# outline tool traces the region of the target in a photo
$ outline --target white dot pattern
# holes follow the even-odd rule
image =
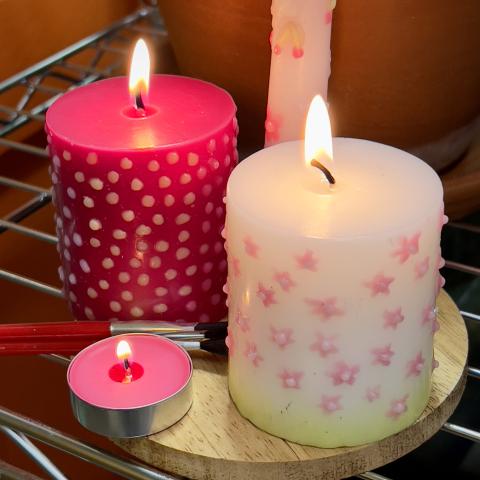
[[[160,268],[161,264],[161,260],[160,257],[156,256],[154,256],[150,258],[149,263],[150,268],[155,269],[156,269]]]
[[[155,201],[154,197],[150,195],[146,195],[142,198],[142,202],[141,202],[144,207],[151,207],[154,205]]]
[[[71,219],[72,218],[72,214],[70,209],[66,206],[64,206],[63,209],[63,214],[67,219]]]
[[[121,159],[120,164],[121,168],[125,170],[129,170],[132,168],[133,164],[133,162],[129,159],[125,157]]]
[[[102,180],[98,178],[93,178],[89,180],[89,183],[93,190],[99,191],[102,190],[104,185]]]
[[[179,242],[183,242],[182,243],[186,241],[190,238],[190,234],[189,231],[185,230],[181,230],[178,236],[178,238]]]
[[[135,217],[135,215],[133,211],[131,210],[124,210],[121,215],[124,221],[129,222],[131,222]]]
[[[121,297],[124,301],[128,301],[129,302],[133,300],[133,295],[131,291],[126,290],[121,292]]]
[[[237,160],[235,122],[231,122],[221,132],[206,139],[198,150],[157,151],[149,158],[146,154],[112,158],[96,151],[78,152],[76,148],[58,148],[59,140],[53,134],[51,141],[53,196],[58,216],[56,220],[57,234],[61,240],[57,245],[63,258],[65,271],[60,269],[76,318],[120,319],[163,318],[166,312],[172,312],[168,320],[203,321],[223,318],[225,313],[224,296],[221,288],[225,280],[227,265],[220,235],[225,213],[222,203],[229,173]],[[179,308],[178,297],[185,299]]]
[[[157,172],[160,168],[160,164],[157,161],[153,160],[149,162],[147,167],[149,171],[153,172]]]
[[[115,192],[111,192],[106,195],[106,202],[111,205],[116,205],[119,201],[119,195]]]
[[[94,299],[98,297],[98,293],[97,292],[94,288],[90,287],[87,290],[87,294],[90,298]]]
[[[115,229],[113,232],[113,237],[118,240],[125,239],[127,235],[125,231],[120,229]]]
[[[159,180],[159,187],[163,189],[170,187],[172,182],[170,178],[166,176],[161,176]]]
[[[98,161],[97,153],[91,152],[87,155],[86,160],[87,164],[91,165],[95,165]]]
[[[102,224],[100,220],[96,219],[91,219],[89,222],[89,228],[94,231],[97,231],[102,229]]]
[[[166,196],[165,194],[164,202],[165,206],[170,207],[175,204],[175,198],[173,195],[169,194],[167,194]]]
[[[183,200],[185,205],[190,205],[194,203],[196,198],[195,194],[192,192],[190,192],[185,195]]]
[[[103,268],[108,270],[114,267],[114,263],[112,259],[109,257],[107,257],[102,260],[102,264]]]
[[[114,171],[110,171],[107,175],[107,178],[110,183],[115,184],[118,182],[119,178],[120,177],[118,172]]]
[[[195,265],[190,265],[190,266],[186,268],[185,272],[187,276],[194,276],[198,269],[199,268]]]
[[[73,241],[73,242],[76,246],[81,247],[83,244],[82,238],[79,234],[75,232],[72,237]]]
[[[80,171],[76,171],[74,175],[75,180],[79,183],[83,183],[85,180],[85,175]]]
[[[166,252],[169,248],[169,243],[163,240],[156,242],[155,246],[155,250],[156,250],[159,252]]]
[[[162,303],[154,305],[153,309],[155,313],[165,313],[168,309],[167,305]]]
[[[156,225],[162,225],[164,222],[164,217],[160,214],[155,214],[152,218],[153,223]]]
[[[93,208],[95,205],[94,201],[91,197],[85,196],[83,199],[83,205],[88,208]]]
[[[101,244],[100,240],[94,237],[92,237],[89,242],[92,247],[97,248],[101,246]]]
[[[134,178],[131,183],[131,189],[134,191],[138,191],[142,190],[144,186],[143,182],[139,179],[138,178]]]
[[[140,236],[146,236],[151,234],[152,230],[149,226],[141,224],[136,230],[136,234]]]

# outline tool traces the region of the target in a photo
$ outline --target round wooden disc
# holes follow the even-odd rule
[[[240,415],[229,397],[226,377],[227,365],[224,359],[199,354],[194,357],[194,400],[192,408],[182,420],[167,430],[145,438],[117,440],[118,444],[131,454],[156,467],[191,479],[270,480],[282,478],[295,479],[332,479],[348,477],[373,469],[399,458],[422,444],[441,428],[457,406],[465,386],[468,343],[466,329],[462,318],[456,306],[443,290],[438,299],[440,330],[435,336],[435,356],[440,366],[433,372],[433,384],[430,400],[423,414],[413,425],[398,433],[377,442],[356,447],[325,449],[303,446],[272,436],[258,429]]]

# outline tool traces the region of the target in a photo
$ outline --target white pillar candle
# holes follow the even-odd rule
[[[434,306],[441,279],[438,272],[440,264],[440,231],[444,222],[442,185],[436,173],[424,162],[398,149],[364,140],[337,138],[333,141],[334,187],[325,186],[323,173],[304,162],[303,141],[286,142],[260,151],[243,161],[233,172],[228,182],[226,234],[229,269],[229,386],[232,397],[241,414],[265,431],[295,442],[322,447],[352,446],[377,440],[399,431],[415,421],[428,403],[433,365],[433,334],[437,327]],[[327,165],[329,147],[306,148]]]
[[[330,73],[330,44],[332,13],[337,0],[273,0],[271,9],[272,15],[272,30],[270,41],[272,49],[267,114],[265,125],[266,132],[265,143],[268,146],[276,143],[303,138],[304,116],[312,97],[319,92],[326,100],[327,94],[328,80]]]

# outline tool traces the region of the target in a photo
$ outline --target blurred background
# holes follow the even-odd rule
[[[412,151],[439,171],[445,186],[447,212],[454,221],[470,225],[469,229],[446,227],[442,239],[444,258],[472,266],[477,275],[445,269],[446,288],[462,310],[480,313],[480,126],[480,3],[476,0],[425,0],[421,2],[406,0],[339,0],[334,15],[332,38],[332,74],[328,89],[335,134],[373,139]],[[125,27],[121,20],[147,5],[157,12],[155,3],[132,0],[42,0],[0,0],[0,175],[48,190],[50,186],[41,117],[30,113],[73,85],[112,75],[125,74],[130,47],[139,35],[146,35],[155,53],[155,71],[190,75],[210,80],[230,90],[239,106],[241,135],[239,144],[243,155],[262,147],[269,65],[270,2],[266,0],[159,0],[168,35],[158,14],[154,13]],[[71,416],[64,366],[35,357],[1,357],[0,404],[109,450],[121,453],[107,440],[84,431]],[[450,474],[459,479],[480,478],[479,445],[441,432],[418,450],[377,471],[393,479]],[[0,227],[0,268],[60,288],[56,272],[59,263],[54,246]],[[0,279],[0,322],[68,321],[72,319],[62,299]],[[480,382],[469,379],[465,394],[451,421],[480,430]],[[101,470],[43,445],[41,447],[69,478],[118,478]],[[0,218],[20,221],[19,210],[34,197],[33,193],[0,185]],[[0,432],[0,459],[44,477],[43,472]],[[54,235],[52,206],[46,203],[22,221],[22,225]],[[9,78],[82,39],[105,29],[109,31],[80,45],[33,74],[8,82]],[[480,322],[467,321],[471,344],[469,365],[480,366]]]

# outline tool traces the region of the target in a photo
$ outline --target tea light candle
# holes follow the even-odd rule
[[[266,146],[281,142],[303,138],[304,116],[312,97],[319,91],[326,100],[328,81],[330,74],[330,44],[332,15],[337,0],[273,0],[271,9],[272,15],[272,31],[270,39],[272,52],[271,59],[267,114],[265,125],[265,142]]]
[[[167,428],[184,416],[192,404],[191,378],[192,374],[192,362],[187,352],[170,340],[160,336],[145,334],[129,334],[108,338],[91,345],[80,352],[72,361],[68,369],[67,378],[70,389],[72,406],[75,416],[84,427],[99,434],[112,437],[134,437],[148,435]]]
[[[440,232],[444,220],[441,182],[436,173],[424,162],[398,149],[364,140],[341,138],[331,139],[326,109],[318,96],[312,110],[318,123],[307,128],[307,141],[286,142],[258,152],[245,160],[235,169],[228,183],[226,236],[229,265],[229,386],[231,395],[241,414],[265,431],[295,442],[321,447],[351,446],[374,441],[395,433],[414,422],[428,402],[433,361],[433,334],[437,327],[434,308],[437,291],[441,284]],[[310,165],[313,158],[336,180],[332,186],[321,170]]]
[[[227,179],[238,158],[236,147],[237,126],[234,101],[226,91],[206,82],[177,76],[138,74],[132,69],[131,85],[126,77],[111,78],[70,91],[57,100],[47,112],[46,129],[52,163],[53,198],[56,209],[56,222],[62,266],[59,271],[72,312],[77,319],[121,320],[138,319],[166,319],[172,321],[218,321],[226,316],[225,297],[221,289],[226,275],[226,258],[220,233],[224,224],[224,197]],[[135,61],[141,71],[143,63]],[[143,49],[144,62],[148,63]]]

